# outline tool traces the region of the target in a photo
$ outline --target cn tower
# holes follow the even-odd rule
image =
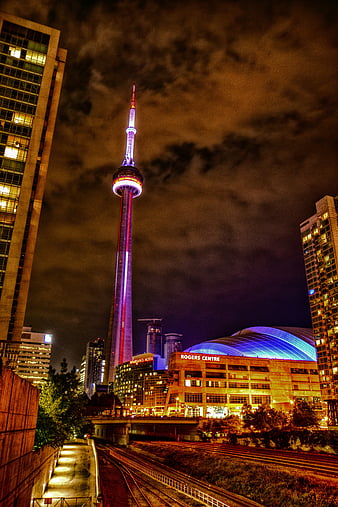
[[[112,187],[113,192],[121,198],[120,209],[120,220],[116,264],[114,298],[109,328],[106,353],[106,383],[112,382],[114,378],[114,369],[118,365],[131,360],[133,351],[132,334],[132,216],[133,198],[137,197],[142,193],[143,177],[134,164],[134,145],[136,132],[135,123],[136,104],[135,95],[135,83],[132,89],[132,95],[129,112],[128,126],[126,130],[126,147],[124,159],[121,166],[113,176]]]

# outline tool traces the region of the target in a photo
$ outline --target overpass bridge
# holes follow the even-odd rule
[[[109,415],[97,415],[89,417],[94,427],[93,437],[114,443],[120,445],[128,445],[131,440],[148,440],[152,439],[161,440],[169,440],[200,441],[200,436],[198,430],[199,418],[167,417],[140,417],[136,416],[126,417],[116,417]]]

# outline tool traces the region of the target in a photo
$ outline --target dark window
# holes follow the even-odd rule
[[[247,371],[248,369],[247,365],[233,365],[229,364],[228,366],[228,370],[239,371]]]
[[[206,378],[226,378],[226,373],[222,372],[213,372],[207,371],[206,374]]]
[[[251,365],[250,368],[251,371],[266,372],[270,371],[268,370],[270,369],[266,366],[255,366]]]
[[[186,370],[185,373],[185,378],[190,378],[194,377],[201,378],[202,376],[202,371],[190,371]]]
[[[308,370],[304,368],[291,368],[290,370],[292,374],[308,374]]]
[[[202,393],[185,393],[185,402],[188,403],[202,403]]]
[[[222,369],[222,370],[226,369],[226,365],[222,363],[213,363],[207,362],[206,365],[206,369]]]

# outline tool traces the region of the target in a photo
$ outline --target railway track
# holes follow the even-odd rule
[[[328,478],[338,478],[338,456],[333,455],[324,455],[309,453],[300,453],[295,451],[271,450],[267,449],[238,446],[227,444],[189,443],[161,442],[161,446],[166,446],[170,447],[178,445],[181,448],[201,451],[229,457],[243,459],[260,463],[264,465],[268,464],[285,467],[299,469],[321,476]]]
[[[215,507],[258,507],[260,504],[248,499],[216,487],[165,466],[150,458],[138,455],[128,451],[110,446],[97,445],[99,454],[104,455],[106,459],[111,460],[112,465],[123,467],[123,471],[129,475],[129,490],[135,501],[134,506],[145,506],[150,505],[153,507],[161,506],[165,507],[170,505],[172,507],[191,506],[191,499],[195,500],[193,505],[196,505],[196,500],[201,505],[205,505]],[[131,475],[133,481],[141,481],[143,493],[148,487],[153,493],[156,483],[161,485],[156,488],[156,498],[163,503],[154,503],[154,498],[147,504],[144,499],[142,500],[132,485],[130,488]],[[181,500],[174,496],[175,504],[173,501],[173,494],[169,492],[174,490],[178,491],[186,495],[186,500]],[[163,498],[164,492],[169,498],[169,504],[167,498]]]
[[[164,487],[161,483],[159,484],[152,480],[143,473],[133,467],[128,466],[127,460],[121,461],[116,453],[106,449],[102,446],[97,446],[101,456],[101,460],[103,459],[113,467],[119,470],[129,494],[130,500],[129,505],[137,507],[191,507],[192,504],[184,501],[178,498],[174,491]]]

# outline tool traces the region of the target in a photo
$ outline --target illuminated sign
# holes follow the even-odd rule
[[[137,364],[146,362],[150,362],[153,361],[153,357],[145,357],[147,358],[143,358],[135,359],[130,361],[130,364]]]
[[[207,355],[193,354],[182,354],[184,353],[180,354],[180,359],[189,360],[197,360],[219,362],[220,360],[220,356]]]

